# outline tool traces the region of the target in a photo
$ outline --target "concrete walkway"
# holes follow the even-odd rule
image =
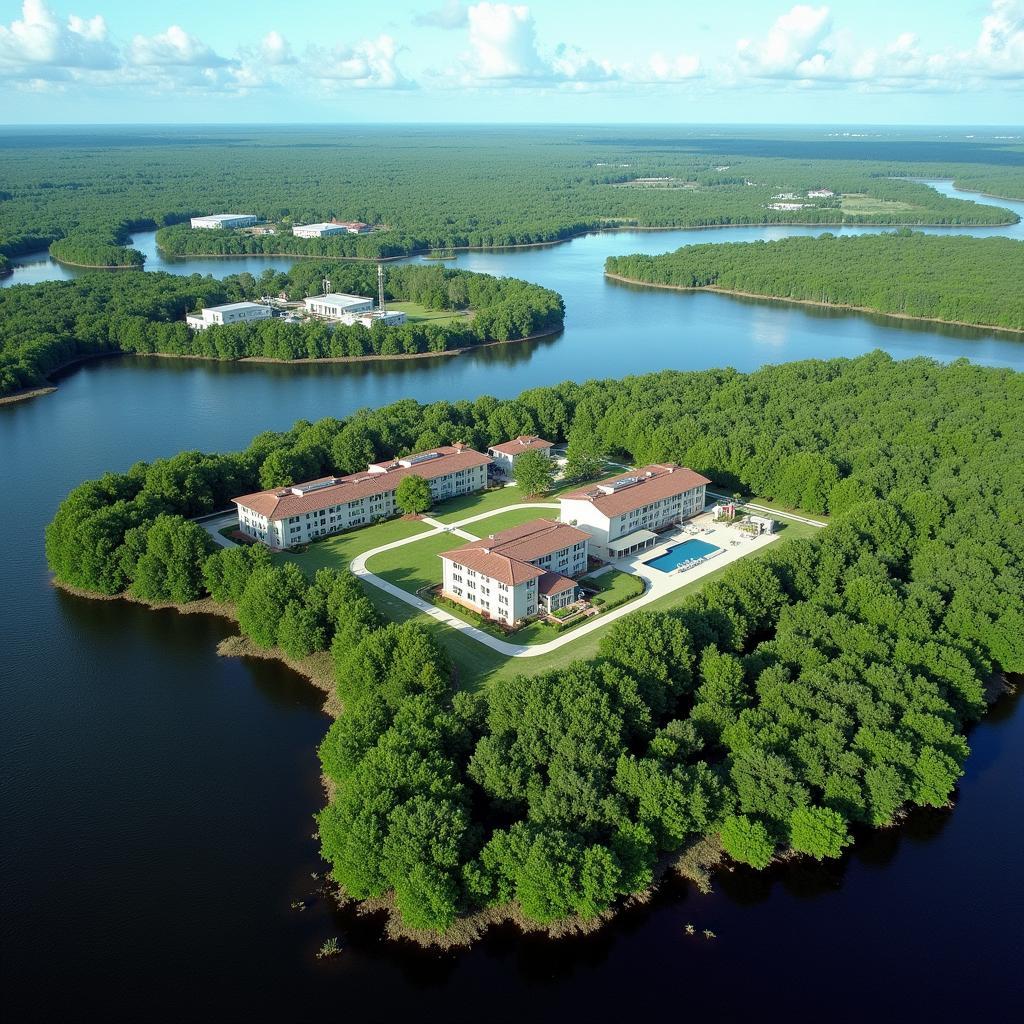
[[[238,546],[236,542],[222,535],[219,531],[225,527],[237,525],[238,521],[238,512],[231,512],[217,518],[199,523],[217,545],[227,548]]]
[[[703,577],[757,549],[778,540],[777,534],[739,540],[736,545],[729,544],[741,535],[726,525],[712,525],[710,513],[703,513],[663,539],[658,545],[636,555],[617,560],[612,565],[643,580],[645,589],[643,594],[613,610],[596,616],[588,622],[545,643],[529,645],[517,644],[495,637],[448,612],[392,584],[368,570],[365,563],[377,554],[420,541],[443,532],[456,533],[465,525],[519,508],[560,508],[557,504],[515,504],[476,515],[452,524],[442,524],[436,520],[424,519],[434,529],[375,548],[359,555],[351,562],[351,571],[366,582],[497,652],[512,658],[530,658],[547,654],[588,634]],[[691,530],[701,530],[700,535],[721,548],[718,554],[684,571],[665,573],[644,563],[671,547],[688,539]]]

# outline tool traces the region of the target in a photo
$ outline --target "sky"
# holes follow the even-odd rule
[[[183,0],[150,4],[136,0],[0,0],[0,124],[466,122],[1018,125],[1024,121],[1024,0],[841,0],[823,5],[751,0],[697,3],[680,0],[545,0],[514,4],[452,0],[392,0],[388,3],[258,0]]]

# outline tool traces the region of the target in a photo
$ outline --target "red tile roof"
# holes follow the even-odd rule
[[[546,450],[553,447],[553,443],[537,436],[529,435],[522,435],[512,440],[490,446],[488,450],[508,455],[514,455],[533,450]]]
[[[373,470],[339,477],[326,477],[287,487],[261,491],[233,498],[232,502],[275,521],[374,495],[394,491],[403,477],[416,475],[428,480],[454,472],[489,464],[491,460],[487,456],[461,445],[443,447],[384,463],[373,464]],[[411,461],[436,453],[437,457],[420,462]],[[326,484],[311,490],[311,485]]]
[[[544,519],[538,519],[467,544],[457,549],[441,553],[440,557],[471,569],[507,585],[514,585],[529,579],[542,577],[546,572],[530,563],[536,560],[577,543],[590,540],[589,534],[568,525]]]
[[[576,587],[576,581],[555,572],[549,572],[539,579],[538,586],[538,592],[542,595],[554,595]]]
[[[685,492],[699,486],[711,483],[709,479],[690,469],[671,464],[650,465],[561,496],[564,501],[577,500],[587,501],[609,518]],[[619,489],[614,489],[616,484],[621,485]]]

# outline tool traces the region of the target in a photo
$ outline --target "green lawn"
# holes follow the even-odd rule
[[[278,552],[272,556],[277,562],[293,561],[311,578],[316,570],[323,567],[340,568],[346,567],[360,553],[391,542],[418,534],[428,532],[431,528],[419,520],[392,519],[383,523],[358,528],[311,543],[305,552]]]
[[[387,306],[388,310],[406,312],[409,322],[421,322],[430,321],[443,324],[454,323],[467,320],[472,317],[471,311],[455,311],[430,309],[416,302],[398,302],[388,301]]]
[[[442,552],[462,546],[467,540],[454,534],[442,534],[372,556],[367,562],[366,568],[396,586],[411,593],[415,593],[422,587],[441,582],[441,562],[438,555]],[[467,531],[479,537],[537,518],[537,512],[531,509],[518,509],[492,516],[466,527]]]
[[[870,214],[912,210],[920,208],[904,201],[879,199],[862,194],[846,194],[841,197],[841,208],[843,212],[866,215]]]
[[[474,515],[511,505],[527,502],[527,498],[516,485],[507,487],[497,488],[479,493],[452,498],[438,505],[427,514],[441,522],[448,524],[457,522]],[[556,514],[554,509],[546,511]],[[470,532],[477,532],[470,526]],[[539,514],[543,514],[545,510],[539,510]],[[551,501],[555,499],[541,499]]]
[[[638,577],[616,569],[610,569],[597,576],[586,576],[581,578],[580,582],[599,591],[606,604],[611,604],[623,598],[638,596],[643,592],[642,588],[638,590],[637,585]]]

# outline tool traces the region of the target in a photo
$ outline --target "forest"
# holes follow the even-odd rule
[[[926,137],[889,142],[775,136],[762,138],[705,137],[688,130],[668,128],[637,138],[634,129],[591,128],[568,139],[562,128],[403,128],[180,128],[58,130],[45,137],[0,133],[6,197],[0,204],[0,253],[11,255],[37,250],[60,240],[54,258],[98,266],[119,262],[112,252],[134,229],[161,228],[159,243],[167,254],[269,252],[374,258],[455,246],[488,247],[556,241],[585,230],[634,225],[672,227],[766,223],[997,224],[1017,221],[1012,211],[945,197],[908,177],[945,177],[1009,197],[1024,197],[1024,156],[1009,144],[988,139],[938,146]],[[180,227],[191,215],[232,211],[253,213],[283,228],[269,237]],[[817,201],[814,208],[792,212],[767,209],[776,193],[821,188],[867,196],[869,213],[846,209],[838,199]],[[303,240],[290,235],[289,225],[333,218],[380,225],[372,235]],[[680,188],[635,188],[627,183],[641,177],[670,177]]]
[[[318,819],[321,848],[340,891],[351,899],[387,899],[406,927],[435,935],[472,927],[474,913],[485,910],[540,924],[596,917],[649,886],[662,866],[700,850],[761,869],[788,852],[817,859],[839,857],[862,830],[896,822],[908,806],[948,807],[968,754],[966,730],[983,714],[992,680],[1024,668],[1024,375],[960,360],[944,365],[922,358],[898,362],[879,351],[856,359],[790,363],[743,374],[730,369],[664,373],[531,389],[514,398],[420,404],[412,400],[256,436],[245,450],[224,455],[187,452],[84,483],[68,494],[46,532],[47,560],[58,581],[87,591],[179,603],[207,596],[232,608],[251,642],[296,657],[329,650],[344,711],[331,725],[319,752],[333,794]],[[676,459],[727,487],[832,517],[814,537],[780,542],[759,559],[736,562],[670,612],[637,611],[606,629],[596,659],[552,672],[501,679],[475,693],[459,687],[458,667],[417,623],[384,623],[347,570],[321,570],[310,580],[293,564],[275,565],[261,548],[217,549],[190,517],[224,507],[233,494],[359,467],[370,459],[461,439],[478,448],[519,433],[535,433],[638,463]]]
[[[333,289],[376,296],[376,267],[369,264],[324,264],[310,261],[292,268],[287,274],[266,270],[258,279],[247,273],[220,279],[196,275],[186,277],[161,273],[87,273],[71,281],[48,282],[0,289],[0,396],[40,385],[54,369],[83,356],[117,352],[162,353],[232,360],[247,357],[294,359],[443,352],[489,341],[507,341],[559,330],[565,311],[559,294],[528,282],[436,266],[391,266],[387,273],[386,298],[418,302],[429,309],[471,311],[471,317],[452,323],[413,322],[392,326],[330,326],[321,322],[290,324],[278,318],[190,332],[183,319],[186,312],[208,305],[281,294],[296,299],[320,292],[322,279],[329,274]]]
[[[608,258],[604,272],[635,282],[689,288],[712,288],[799,300],[865,308],[882,313],[1024,330],[1024,242],[1002,237],[936,236],[903,229],[893,233],[840,237],[827,232],[816,238],[796,237],[766,242],[703,244],[683,247],[671,253],[654,256],[639,254]]]

